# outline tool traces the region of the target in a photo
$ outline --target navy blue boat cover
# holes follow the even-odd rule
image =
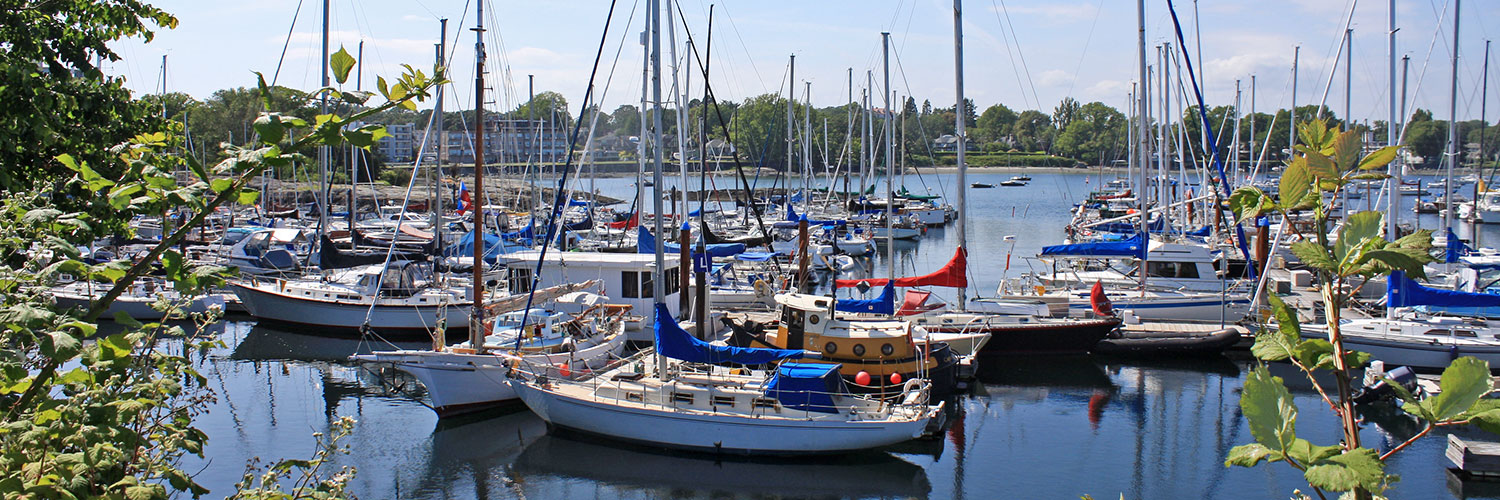
[[[1496,307],[1500,305],[1500,295],[1435,289],[1423,286],[1405,277],[1404,272],[1395,270],[1388,278],[1387,307],[1405,307],[1425,305],[1436,306]]]
[[[484,253],[483,260],[488,263],[493,264],[497,261],[500,255],[510,251],[499,236],[492,233],[484,233]],[[443,251],[443,255],[449,257],[472,257],[474,249],[474,230],[460,237],[454,244],[449,246]]]
[[[766,388],[764,394],[781,402],[784,407],[824,413],[834,413],[838,411],[832,400],[832,394],[842,394],[846,392],[843,381],[838,371],[841,364],[784,363],[779,366],[776,374]]]
[[[746,245],[742,243],[718,243],[716,244],[707,244],[706,249],[708,254],[713,257],[729,257],[745,251]],[[656,240],[651,232],[644,227],[638,227],[638,253],[654,253]],[[680,245],[672,243],[666,243],[664,249],[666,253],[681,253]],[[695,244],[692,249],[694,255],[700,255]]]
[[[674,319],[664,303],[656,303],[655,308],[655,337],[656,347],[659,353],[671,358],[689,362],[717,364],[724,363],[732,363],[746,365],[764,364],[786,359],[802,358],[805,351],[761,348],[744,348],[711,344],[693,337],[681,328]]]
[[[871,299],[837,299],[835,307],[836,311],[863,313],[870,313],[890,315],[894,314],[894,294],[895,280],[887,280],[882,292],[878,297]]]
[[[1046,246],[1042,250],[1041,255],[1097,256],[1103,257],[1108,256],[1145,258],[1147,250],[1147,240],[1143,232],[1124,240],[1112,242],[1093,242]]]

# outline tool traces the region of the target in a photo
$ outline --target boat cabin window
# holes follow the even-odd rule
[[[412,268],[408,266],[393,266],[385,269],[382,277],[380,295],[390,297],[406,297],[415,293],[415,280]]]
[[[648,272],[626,271],[622,271],[622,278],[623,288],[622,293],[624,298],[652,298],[653,294],[653,288],[652,273]]]
[[[1477,337],[1476,332],[1465,330],[1432,329],[1431,329],[1423,333],[1426,335],[1441,336],[1472,337]]]
[[[532,270],[529,268],[509,268],[507,277],[509,290],[510,293],[526,293],[530,292],[532,283]]]
[[[652,272],[622,271],[622,292],[624,298],[652,298],[654,293],[654,278]],[[669,295],[678,292],[680,284],[676,278],[680,268],[674,267],[667,270],[665,274],[668,278],[664,284],[666,294]]]
[[[1175,278],[1198,278],[1199,276],[1196,264],[1190,262],[1148,261],[1147,266],[1148,276],[1152,277]]]

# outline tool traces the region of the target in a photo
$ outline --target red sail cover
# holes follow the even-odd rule
[[[1100,281],[1096,281],[1091,290],[1090,297],[1092,308],[1095,314],[1101,316],[1113,316],[1112,303],[1107,297]]]
[[[630,218],[624,221],[616,222],[611,222],[606,224],[609,228],[616,229],[626,229],[626,230],[637,227],[639,224],[639,213],[633,213]]]
[[[937,271],[924,276],[899,278],[895,280],[895,285],[901,287],[934,286],[958,288],[967,288],[966,269],[966,251],[962,248],[958,248],[949,263]],[[836,280],[836,288],[856,287],[860,282],[866,282],[872,287],[884,286],[888,279],[858,279],[856,280]]]

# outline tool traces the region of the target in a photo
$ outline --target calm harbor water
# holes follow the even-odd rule
[[[421,386],[409,378],[379,375],[342,361],[351,354],[390,347],[377,341],[312,336],[260,327],[247,317],[233,317],[214,328],[225,345],[195,359],[219,397],[198,422],[211,438],[202,461],[187,466],[217,495],[226,494],[243,473],[246,460],[311,456],[314,432],[325,432],[338,416],[353,416],[360,422],[346,442],[353,451],[337,461],[358,468],[353,491],[362,498],[995,498],[1076,498],[1083,493],[1104,498],[1283,498],[1306,483],[1290,467],[1225,468],[1221,461],[1231,447],[1252,441],[1237,401],[1244,374],[1253,361],[1239,357],[1173,362],[1141,362],[1093,357],[992,358],[982,361],[980,381],[950,402],[952,427],[939,438],[849,456],[794,459],[735,460],[657,451],[569,435],[549,435],[541,420],[520,408],[442,422],[423,404]],[[1012,253],[1011,276],[1026,270],[1022,256],[1034,255],[1040,246],[1060,242],[1068,204],[1099,184],[1097,173],[1034,174],[1030,187],[971,190],[971,272],[976,290],[989,294],[1004,273],[1005,256]],[[1402,476],[1392,498],[1500,498],[1500,490],[1450,481],[1442,455],[1446,437],[1436,432],[1392,460],[1391,469]],[[1274,366],[1292,385],[1302,414],[1298,435],[1329,445],[1338,439],[1337,422],[1315,394],[1286,366]],[[950,227],[896,251],[906,272],[930,272],[951,257],[956,239]],[[1367,415],[1366,443],[1386,450],[1418,430],[1415,422],[1394,415]],[[600,179],[601,193],[628,194],[630,179]],[[953,195],[952,176],[927,176],[934,193]],[[971,182],[999,182],[1010,174],[970,175]],[[913,177],[906,182],[912,191],[926,191]]]

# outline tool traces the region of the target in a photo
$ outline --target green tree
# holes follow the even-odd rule
[[[609,125],[611,130],[615,133],[627,136],[636,136],[640,134],[640,110],[637,106],[627,104],[618,106],[609,116]]]
[[[1021,113],[1012,127],[1011,134],[1015,141],[1014,147],[1029,152],[1050,150],[1054,129],[1049,116],[1039,111],[1033,110],[1028,110]]]
[[[1077,115],[1081,105],[1074,99],[1070,97],[1065,97],[1055,109],[1052,115],[1052,124],[1059,130],[1064,130],[1070,125]]]
[[[1108,163],[1121,156],[1125,145],[1126,119],[1122,113],[1100,102],[1092,102],[1079,108],[1071,122],[1056,138],[1056,154],[1081,160],[1092,165]]]
[[[977,120],[978,138],[985,142],[993,142],[1002,141],[1011,134],[1011,129],[1018,117],[1016,112],[1002,104],[995,104],[984,110]]]

